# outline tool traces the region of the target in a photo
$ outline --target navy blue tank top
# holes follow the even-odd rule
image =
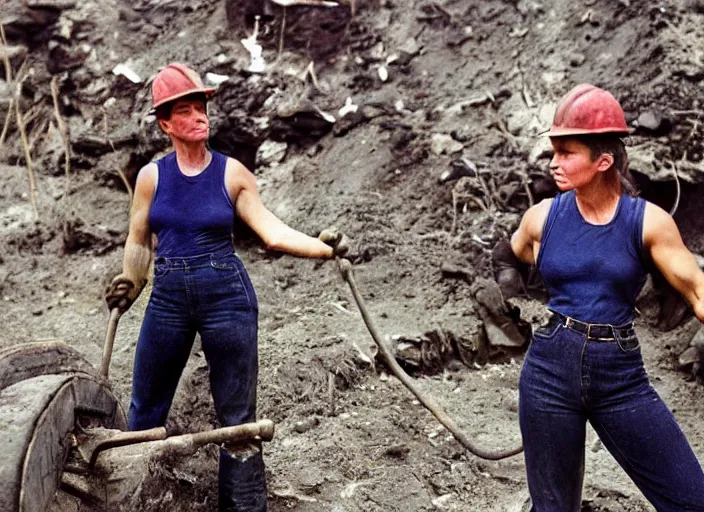
[[[553,200],[543,231],[537,266],[550,293],[549,309],[584,322],[617,325],[625,325],[633,320],[636,299],[646,280],[647,266],[643,251],[642,235],[645,200],[625,195],[621,196],[615,213],[611,221],[604,225],[594,225],[585,221],[578,209],[574,190],[559,195]]]
[[[186,176],[179,170],[175,151],[157,161],[158,169],[158,180],[150,211],[149,222],[152,233],[156,234],[158,241],[156,251],[156,257],[188,257],[214,253],[220,254],[233,251],[232,230],[235,212],[225,185],[226,156],[211,150],[212,158],[210,164],[197,176]]]

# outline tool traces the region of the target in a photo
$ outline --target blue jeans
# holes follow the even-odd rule
[[[588,420],[604,445],[654,507],[659,511],[704,511],[704,475],[701,466],[672,414],[650,384],[644,368],[638,340],[634,334],[627,338],[618,337],[612,342],[587,340],[586,336],[555,321],[536,331],[522,368],[519,387],[519,420],[524,443],[527,477],[534,512],[576,512],[580,510],[583,479],[586,424]]]
[[[189,356],[196,333],[200,334],[204,353],[208,364],[210,385],[218,420],[224,427],[255,421],[258,366],[257,340],[258,322],[258,304],[254,290],[241,260],[230,251],[226,254],[208,255],[186,258],[159,258],[155,259],[153,289],[141,328],[135,359],[132,392],[128,423],[130,430],[142,430],[164,425],[181,375]],[[233,457],[224,448],[220,450],[219,497],[221,511],[266,511],[267,490],[261,450],[256,456],[243,460]]]

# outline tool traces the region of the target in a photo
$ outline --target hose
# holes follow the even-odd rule
[[[359,291],[352,269],[352,265],[349,260],[342,258],[336,258],[337,264],[343,278],[349,286],[364,322],[386,363],[393,373],[411,392],[438,420],[454,437],[462,445],[475,456],[488,460],[501,460],[519,454],[524,450],[522,446],[500,451],[491,451],[477,446],[440,407],[432,398],[418,389],[415,385],[412,378],[403,370],[396,360],[391,350],[379,334],[373,321],[369,314],[364,301]]]

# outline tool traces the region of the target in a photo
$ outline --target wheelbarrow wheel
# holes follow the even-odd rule
[[[82,374],[99,377],[99,372],[77,351],[62,341],[53,340],[49,341],[21,344],[0,350],[0,390],[1,390],[23,380],[42,375],[57,374]]]
[[[126,426],[125,415],[118,401],[109,388],[108,384],[79,354],[60,342],[53,342],[48,344],[32,344],[15,347],[0,352],[0,374],[2,378],[0,389],[0,485],[4,491],[0,495],[0,510],[11,512],[31,512],[48,509],[57,491],[76,426],[85,423],[124,430]],[[4,374],[8,367],[11,373]]]

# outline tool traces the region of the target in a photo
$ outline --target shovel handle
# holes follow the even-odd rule
[[[110,312],[104,344],[101,368],[101,374],[107,381],[109,372],[109,368],[112,355],[115,336],[118,322],[120,318],[121,314],[118,308],[114,308]]]

